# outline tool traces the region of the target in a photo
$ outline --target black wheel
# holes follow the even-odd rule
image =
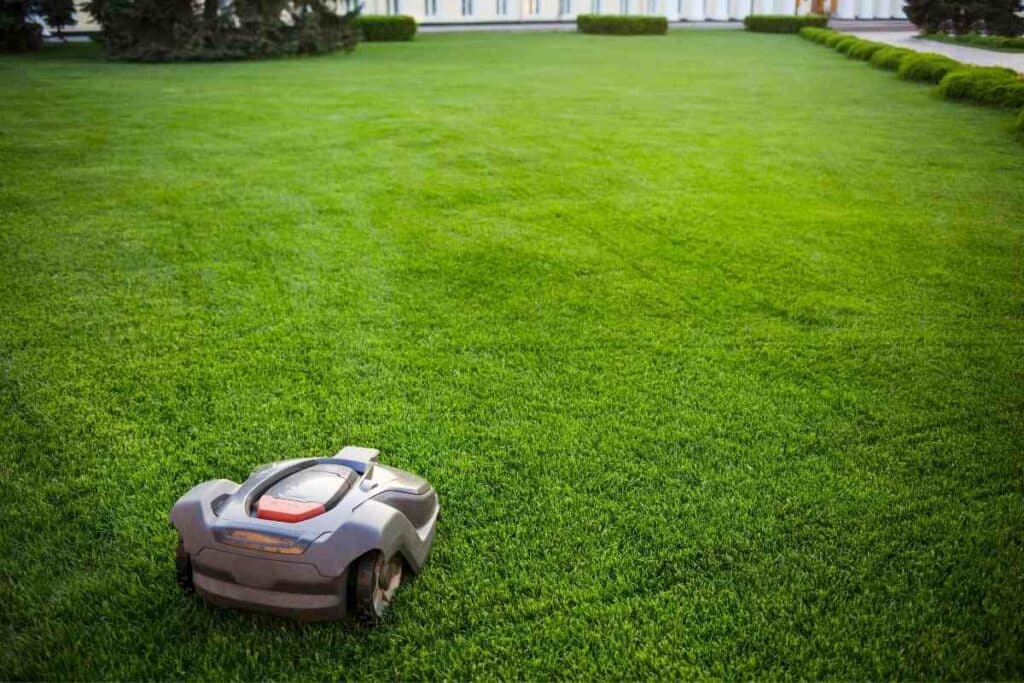
[[[401,558],[397,554],[387,560],[380,551],[367,554],[358,560],[355,570],[355,583],[353,611],[362,623],[369,626],[376,625],[386,611],[401,583],[403,571]]]
[[[192,569],[190,557],[185,551],[182,539],[179,537],[176,551],[175,566],[176,580],[178,585],[185,594],[190,594],[194,592],[194,588],[192,574]]]

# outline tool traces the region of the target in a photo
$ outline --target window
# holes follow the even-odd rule
[[[437,0],[424,0],[424,16],[435,16],[437,13]]]
[[[622,14],[629,14],[630,10],[630,0],[621,0]]]
[[[461,0],[461,12],[463,16],[471,16],[473,13],[473,0]]]
[[[601,0],[591,0],[591,14],[601,14]]]
[[[500,16],[507,15],[508,13],[508,0],[496,0],[496,14]]]
[[[647,0],[647,12],[650,16],[656,14],[657,10],[657,0]]]
[[[527,12],[532,15],[536,15],[541,13],[541,0],[528,0],[528,5]]]
[[[571,14],[571,0],[559,0],[559,14],[562,15]]]
[[[400,0],[387,0],[386,5],[386,13],[388,14],[395,15],[400,14]]]

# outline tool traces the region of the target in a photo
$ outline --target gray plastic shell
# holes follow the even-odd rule
[[[426,480],[414,474],[378,464],[376,450],[348,446],[332,457],[288,460],[260,467],[241,485],[222,479],[201,483],[182,496],[170,511],[170,522],[178,532],[192,565],[193,583],[198,594],[209,602],[222,606],[263,611],[306,620],[334,619],[346,615],[348,571],[353,562],[371,551],[381,551],[387,558],[399,554],[413,573],[421,572],[432,547],[440,508],[435,490]],[[359,477],[334,507],[311,519],[293,523],[255,518],[254,505],[261,495],[288,474],[320,464],[339,464],[352,468]]]

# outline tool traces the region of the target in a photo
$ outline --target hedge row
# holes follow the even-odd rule
[[[947,99],[973,102],[1003,107],[1016,108],[1024,107],[1024,82],[1014,70],[998,67],[963,66],[949,73],[940,81],[938,92]]]
[[[900,78],[906,80],[920,81],[935,84],[939,83],[948,73],[961,67],[962,63],[943,55],[932,53],[914,53],[902,57],[897,71]]]
[[[402,15],[362,15],[357,22],[357,27],[363,40],[370,42],[395,41],[408,41],[412,40],[417,31],[417,25],[415,20],[412,16]]]
[[[669,23],[665,17],[657,16],[596,15],[592,14],[582,14],[577,16],[577,27],[580,32],[591,34],[622,35],[662,35],[667,33]]]
[[[796,33],[802,29],[807,27],[826,28],[829,19],[824,15],[811,14],[803,16],[781,15],[748,15],[744,20],[744,24],[747,30],[756,32],[775,33]]]
[[[908,49],[889,46],[878,51],[870,58],[869,62],[876,67],[894,71],[898,71],[903,59],[916,53]]]
[[[1020,135],[1024,135],[1024,110],[1022,110],[1019,115],[1015,124],[1015,128]]]
[[[983,67],[964,64],[943,55],[918,52],[859,39],[849,35],[817,28],[803,28],[799,33],[804,38],[831,47],[853,58],[865,60],[878,67],[898,71],[899,78],[938,84],[937,93],[948,99],[1011,108],[1024,108],[1024,78],[1012,69],[997,67]],[[1024,130],[1024,110],[1016,122],[1017,128]]]

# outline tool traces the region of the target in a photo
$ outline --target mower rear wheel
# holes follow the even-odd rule
[[[191,561],[189,556],[185,550],[182,539],[179,537],[176,552],[175,564],[176,580],[178,585],[185,594],[190,594],[194,592]]]
[[[376,551],[363,556],[357,563],[353,609],[360,622],[369,626],[376,625],[385,613],[401,583],[403,571],[402,560],[398,554],[386,559],[383,553]]]

